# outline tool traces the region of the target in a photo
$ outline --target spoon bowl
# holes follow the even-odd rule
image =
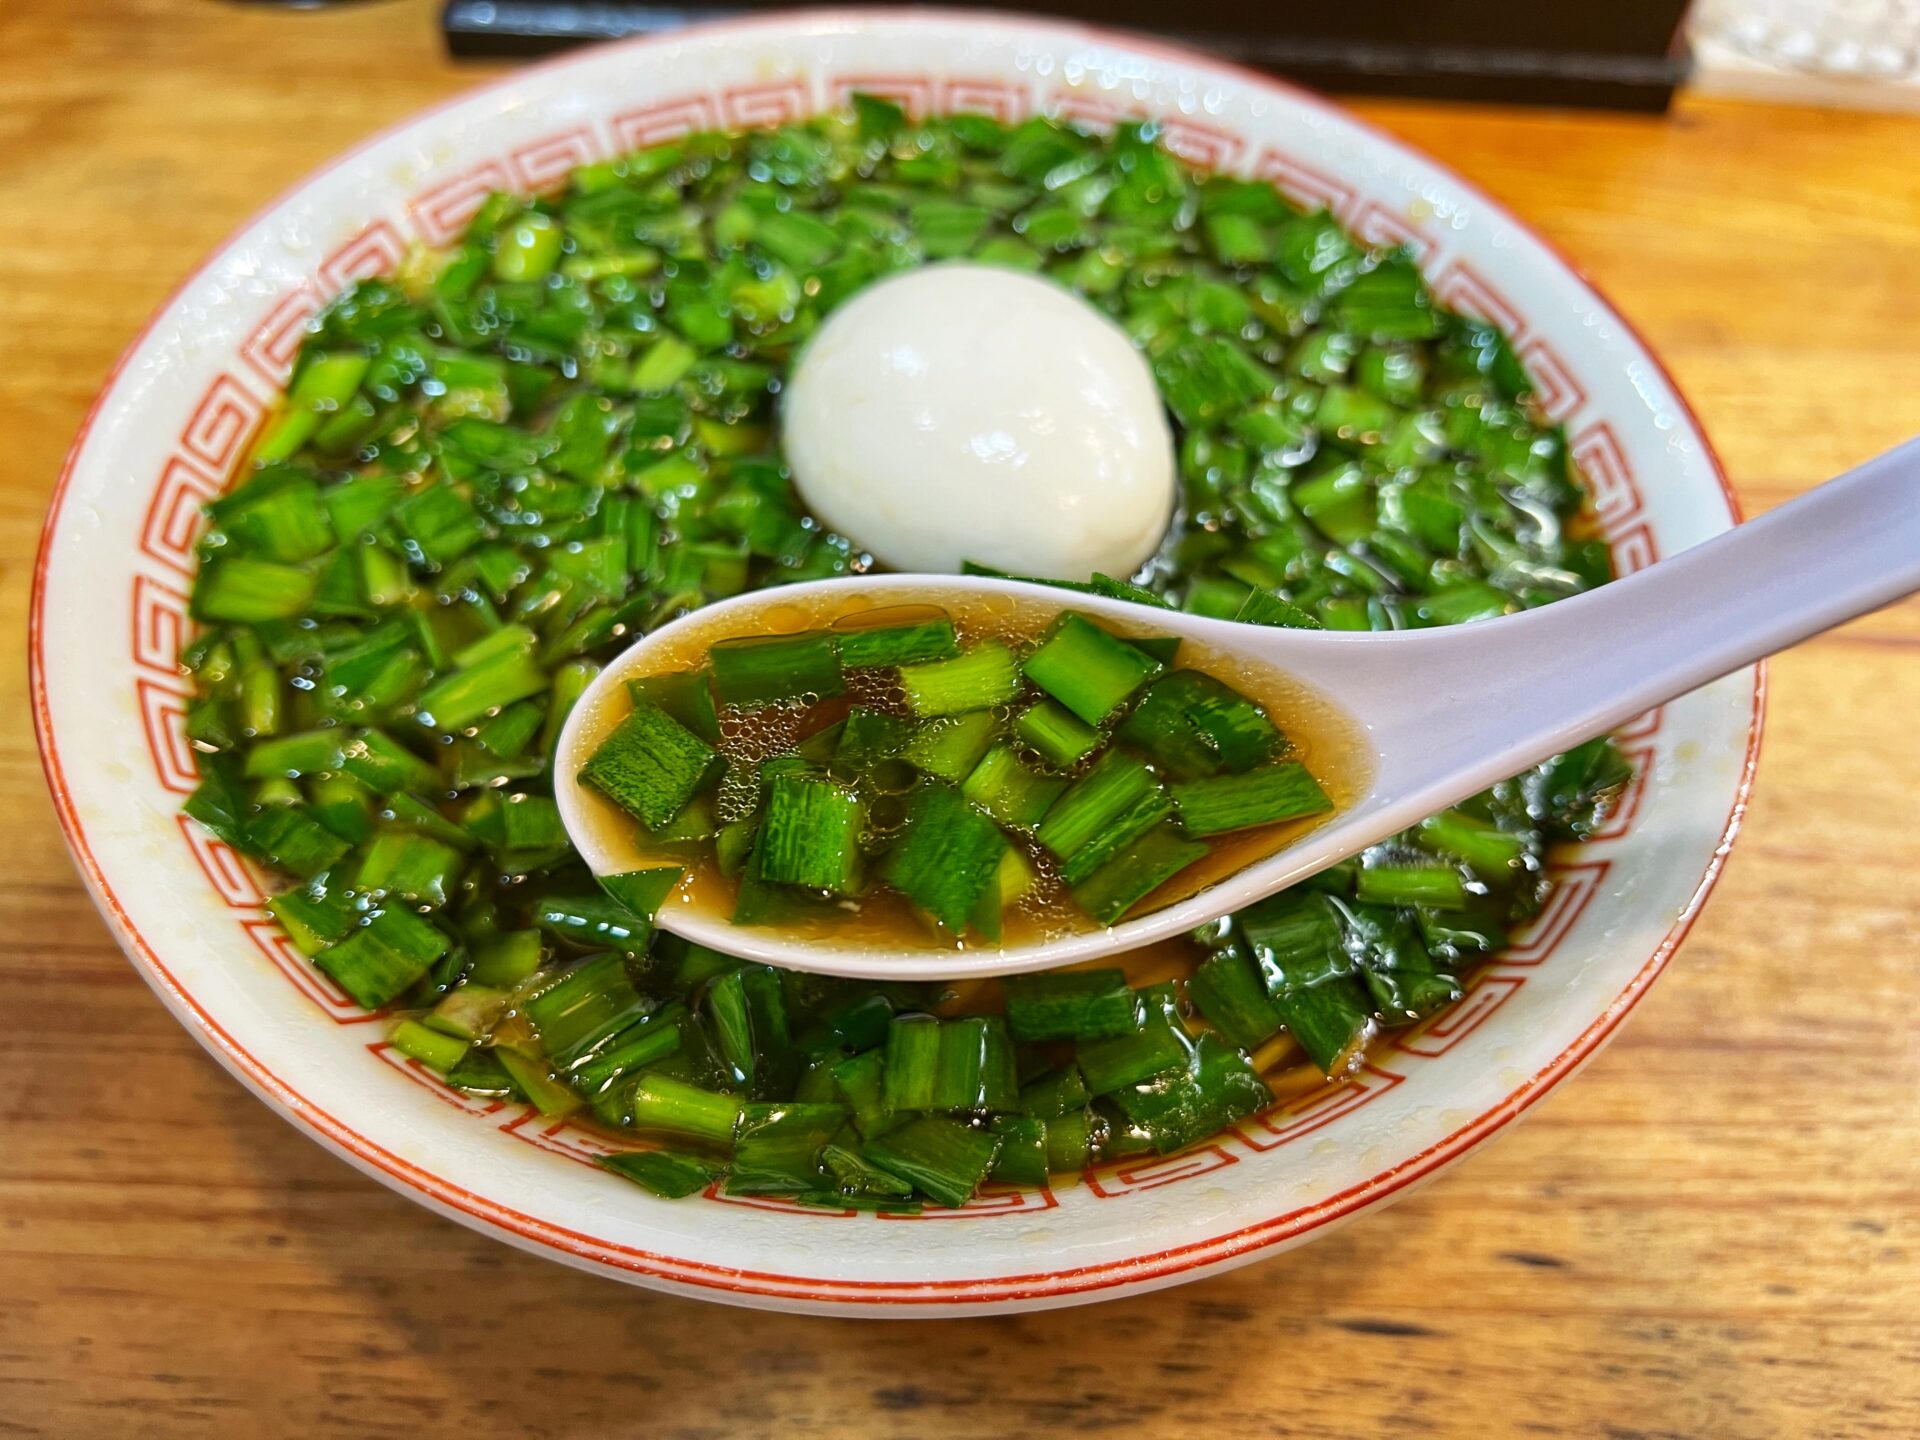
[[[607,666],[583,694],[560,735],[555,764],[560,815],[580,853],[597,876],[629,869],[593,818],[578,773],[631,679],[654,672],[693,635],[712,640],[766,631],[778,612],[827,595],[882,606],[921,602],[949,606],[990,597],[1082,613],[1132,629],[1179,637],[1214,655],[1283,674],[1350,722],[1362,786],[1335,814],[1303,837],[1186,897],[1108,926],[1030,942],[942,949],[868,945],[732,924],[671,895],[655,920],[661,928],[727,953],[788,968],[853,977],[946,979],[1015,973],[1102,959],[1195,929],[1298,882],[1489,786],[1767,654],[1920,589],[1920,440],[1888,453],[1760,518],[1610,585],[1534,610],[1459,626],[1374,634],[1272,627],[1224,621],[1026,582],[967,576],[897,575],[851,577],[754,592],[717,603],[649,634]]]

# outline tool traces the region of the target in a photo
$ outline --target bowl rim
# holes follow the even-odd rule
[[[1543,247],[1645,354],[1694,433],[1735,524],[1745,517],[1711,439],[1658,353],[1587,272],[1530,224],[1444,162],[1315,91],[1193,47],[1118,28],[989,9],[877,5],[787,9],[708,22],[569,51],[478,84],[405,115],[300,176],[237,225],[161,299],[104,377],[64,458],[46,512],[34,566],[28,630],[29,690],[37,748],[64,840],[100,913],[137,970],[199,1043],[275,1111],[356,1168],[443,1215],[529,1251],[597,1273],[615,1273],[737,1304],[794,1304],[849,1313],[927,1314],[927,1307],[987,1309],[1013,1302],[1066,1304],[1100,1290],[1170,1284],[1193,1273],[1229,1265],[1340,1222],[1425,1181],[1513,1122],[1591,1059],[1617,1030],[1689,934],[1724,868],[1750,802],[1764,729],[1767,666],[1755,665],[1747,740],[1731,805],[1707,864],[1675,920],[1623,988],[1571,1043],[1494,1103],[1430,1145],[1336,1194],[1203,1240],[1092,1265],[991,1277],[981,1294],[982,1279],[861,1281],[764,1273],[614,1247],[459,1188],[369,1139],[306,1100],[229,1034],[182,988],[130,917],[93,852],[65,778],[50,711],[44,655],[46,578],[67,491],[94,426],[130,360],[187,290],[241,237],[309,186],[383,142],[453,108],[592,57],[760,30],[869,29],[925,23],[1008,27],[1049,38],[1127,49],[1177,65],[1213,70],[1354,126],[1430,166],[1489,212]]]

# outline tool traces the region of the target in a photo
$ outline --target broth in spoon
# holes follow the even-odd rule
[[[1134,624],[1012,594],[941,595],[939,605],[904,595],[875,598],[827,589],[799,599],[770,598],[749,619],[736,614],[685,620],[589,702],[561,764],[574,778],[585,847],[609,874],[677,866],[686,872],[666,902],[670,911],[865,948],[961,950],[1025,945],[1098,929],[1185,898],[1287,845],[1323,822],[1366,788],[1366,752],[1352,723],[1310,689],[1280,671],[1154,631],[1148,611]]]

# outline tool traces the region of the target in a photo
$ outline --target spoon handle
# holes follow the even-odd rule
[[[1481,774],[1491,783],[1765,656],[1920,589],[1920,439],[1892,450],[1760,517],[1600,589],[1506,619],[1435,631],[1405,632],[1397,676],[1394,655],[1352,655],[1373,674],[1345,677],[1344,687],[1368,682],[1405,691],[1418,671],[1429,682],[1418,702],[1407,693],[1379,739],[1396,791],[1418,789],[1429,776]],[[1511,737],[1488,754],[1489,731]],[[1412,756],[1404,771],[1391,757]]]

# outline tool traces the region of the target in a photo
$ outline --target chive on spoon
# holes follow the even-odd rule
[[[762,633],[778,609],[828,594],[881,606],[911,602],[961,605],[994,594],[1195,641],[1219,657],[1283,673],[1351,720],[1369,773],[1351,802],[1296,841],[1183,899],[1114,924],[1036,942],[951,949],[866,947],[841,939],[811,939],[730,921],[669,901],[657,917],[659,927],[728,954],[789,968],[853,977],[949,979],[1021,972],[1102,959],[1195,929],[1312,875],[1506,778],[1728,673],[1920,589],[1920,440],[1915,440],[1720,536],[1598,589],[1518,614],[1451,627],[1401,632],[1353,633],[1269,627],[1217,620],[1023,582],[937,574],[864,576],[786,586],[724,600],[651,633],[606,667],[581,698],[560,737],[555,765],[560,813],[573,842],[596,875],[626,869],[589,816],[578,778],[594,717],[634,677],[652,673],[696,628],[714,636]]]

